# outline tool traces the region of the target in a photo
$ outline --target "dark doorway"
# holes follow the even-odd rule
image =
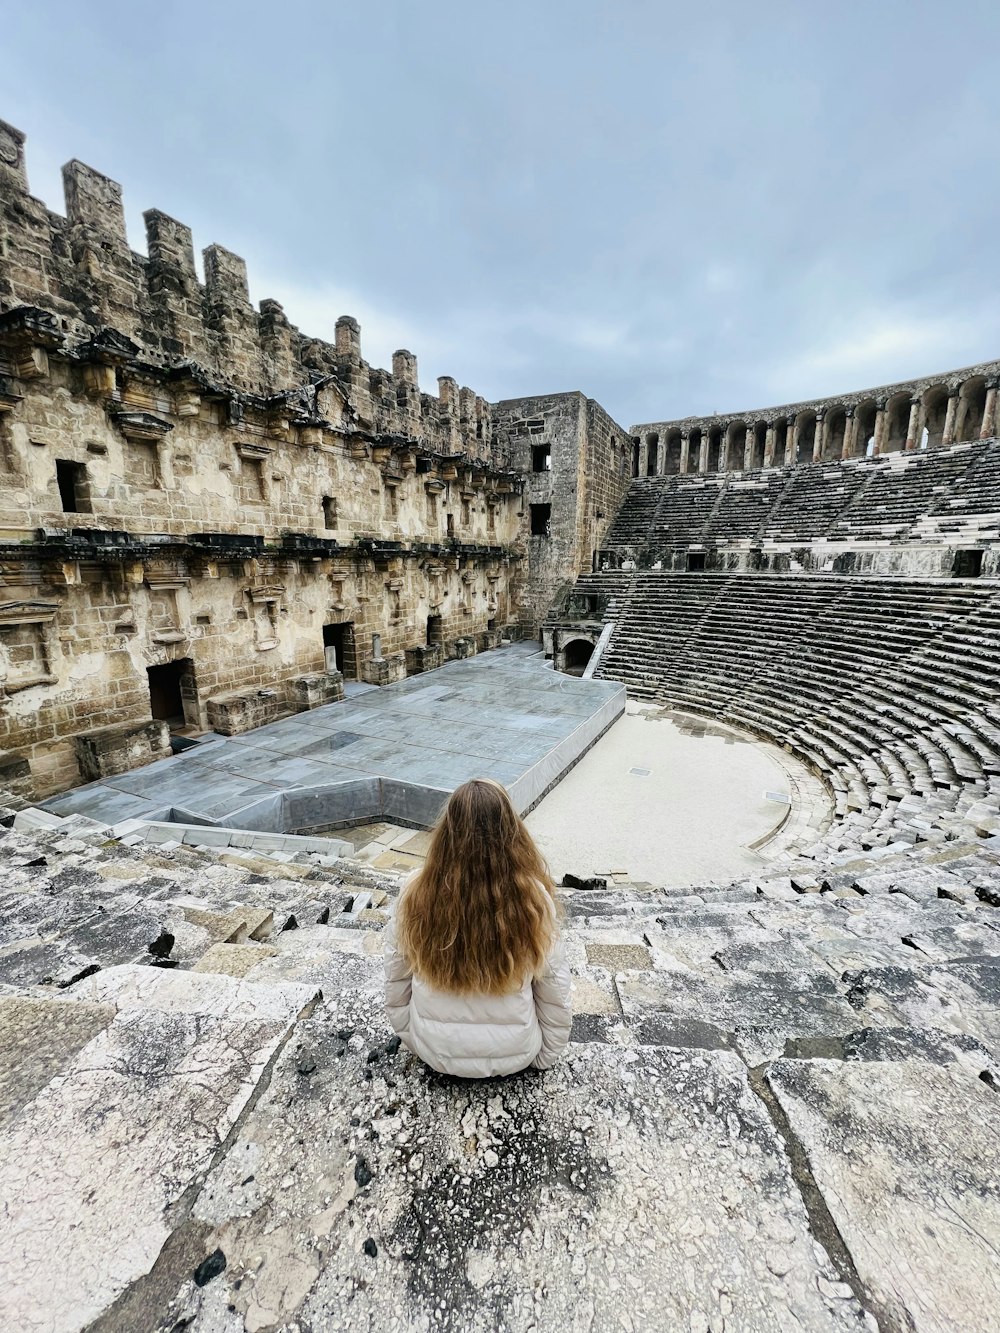
[[[965,578],[975,578],[980,577],[982,573],[983,551],[976,549],[957,550],[954,557],[953,572],[954,577]]]
[[[564,652],[564,673],[576,676],[582,676],[593,652],[593,645],[583,640],[576,640],[565,646]]]
[[[687,557],[687,568],[688,572],[701,572],[705,570],[706,566],[706,554],[703,552],[688,552]]]
[[[326,671],[341,671],[345,679],[357,679],[357,667],[353,621],[337,624],[328,624],[323,626],[323,640],[325,653]]]
[[[65,460],[56,460],[56,475],[62,510],[67,513],[90,512],[90,506],[86,480],[86,470],[85,465]]]
[[[538,503],[530,505],[530,514],[531,536],[550,537],[551,504]]]
[[[442,616],[438,615],[432,615],[427,617],[426,632],[426,645],[431,646],[443,642]]]
[[[147,669],[149,685],[151,715],[153,719],[166,721],[172,728],[184,726],[186,722],[184,702],[186,692],[194,687],[190,659],[183,659],[162,665],[152,666]]]

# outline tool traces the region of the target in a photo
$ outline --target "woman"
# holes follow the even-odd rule
[[[436,1071],[468,1078],[490,1077],[553,1064],[567,1044],[571,1024],[570,977],[559,934],[553,882],[541,855],[501,785],[485,778],[465,783],[452,793],[434,829],[423,868],[406,883],[385,937],[386,1001],[390,1022],[406,1047]]]

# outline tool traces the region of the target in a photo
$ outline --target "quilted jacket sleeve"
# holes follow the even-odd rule
[[[384,933],[384,962],[386,982],[386,1007],[389,1020],[396,1034],[405,1041],[409,1033],[412,980],[412,970],[408,961],[398,949],[396,943],[394,918],[389,920]]]
[[[554,1064],[568,1043],[572,1019],[570,974],[563,943],[560,937],[550,953],[543,972],[534,979],[532,986],[536,1015],[542,1035],[542,1046],[532,1065],[543,1070]]]

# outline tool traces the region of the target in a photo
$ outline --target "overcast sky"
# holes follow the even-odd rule
[[[156,206],[192,226],[197,250],[215,241],[246,257],[254,301],[274,296],[303,331],[330,338],[340,313],[360,319],[365,358],[385,367],[399,345],[417,353],[423,389],[447,373],[492,399],[577,388],[600,401],[621,424],[762,406],[835,393],[1000,357],[1000,169],[1000,4],[987,0],[513,0],[318,0],[173,2],[48,0],[7,8],[0,115],[26,132],[31,191],[63,212],[59,166],[75,156],[123,183],[132,246],[145,250],[141,211]]]

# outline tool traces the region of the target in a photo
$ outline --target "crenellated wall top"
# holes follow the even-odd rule
[[[307,336],[290,322],[278,301],[264,300],[257,309],[250,300],[246,264],[241,257],[214,243],[203,250],[204,283],[198,278],[191,229],[156,208],[145,212],[147,255],[129,247],[120,184],[83,163],[73,160],[63,168],[65,216],[52,211],[29,193],[23,133],[0,120],[0,317],[25,309],[48,313],[61,347],[72,356],[98,339],[118,338],[133,362],[169,373],[190,369],[201,379],[236,393],[265,399],[333,379],[340,386],[361,428],[399,433],[431,448],[486,459],[492,454],[489,403],[448,376],[439,378],[436,396],[419,391],[416,356],[404,349],[395,352],[391,371],[372,367],[362,358],[360,326],[350,315],[338,318],[334,342]]]

